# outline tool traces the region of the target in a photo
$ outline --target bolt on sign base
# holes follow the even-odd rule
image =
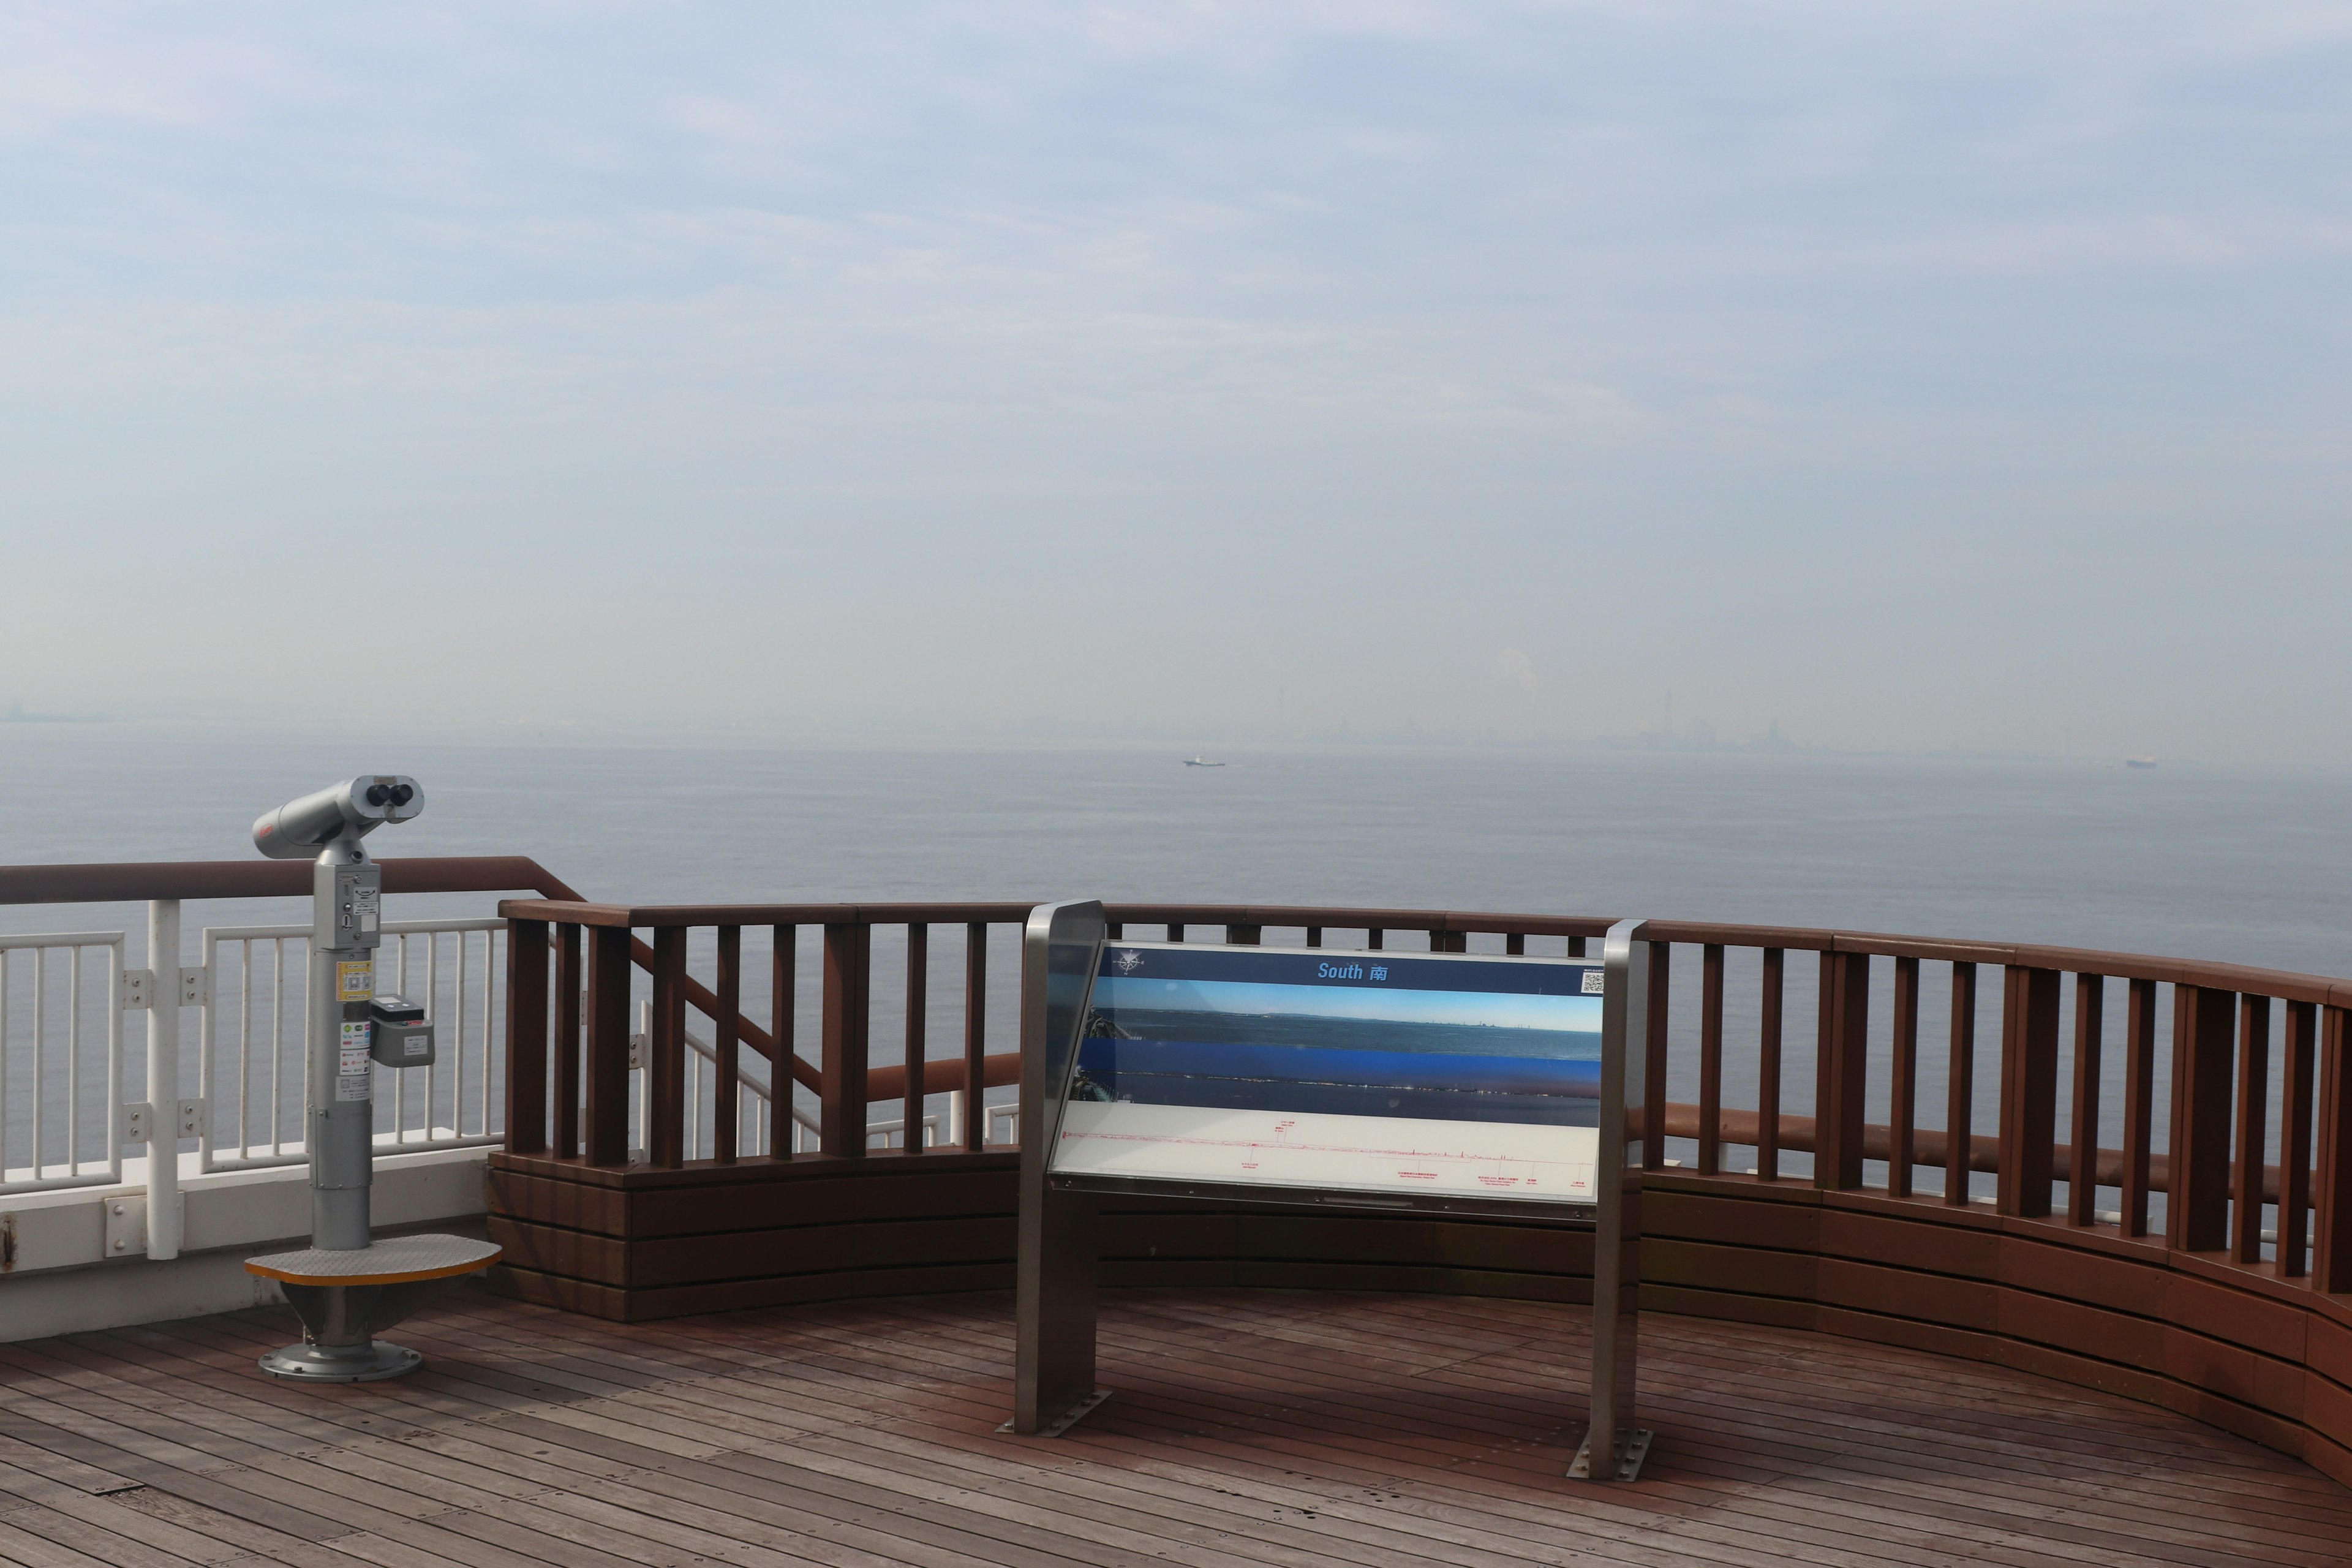
[[[1598,1479],[1625,1482],[1635,1481],[1652,1444],[1653,1430],[1637,1428],[1618,1447],[1614,1474]],[[1591,1480],[1595,1479],[1591,1473],[1592,1436],[1589,1432],[1566,1475],[1570,1479]]]
[[[1052,1437],[1060,1436],[1110,1397],[1113,1390],[1098,1389],[1066,1411],[1034,1435],[1042,1437]],[[995,1429],[1000,1434],[1013,1435],[1015,1423],[1008,1419]]]

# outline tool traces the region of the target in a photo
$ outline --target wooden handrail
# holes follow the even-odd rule
[[[313,884],[310,861],[255,860],[47,865],[0,867],[0,905],[295,897],[309,897]],[[385,893],[499,892],[527,888],[552,900],[578,900],[580,894],[527,857],[483,857],[394,858],[380,859]]]
[[[2035,1149],[2006,1175],[2016,1207],[2047,1213],[2052,1183],[2070,1180],[2080,1136],[2056,1142],[2053,1106],[2057,969],[2206,989],[2259,986],[2284,998],[2352,996],[2352,983],[2239,966],[2063,948],[2012,945],[1802,928],[1651,921],[1647,934],[1663,943],[1695,942],[1713,954],[1706,1034],[1720,1041],[1720,951],[1729,945],[1760,948],[1770,958],[1792,949],[1823,956],[1822,1065],[1829,1119],[1776,1112],[1724,1109],[1708,1083],[1717,1115],[1710,1137],[1699,1105],[1669,1104],[1649,1163],[1663,1164],[1664,1137],[1697,1138],[1704,1147],[1756,1146],[1760,1173],[1775,1179],[1780,1152],[1821,1154],[1825,1125],[1838,1142],[1822,1182],[1859,1186],[1863,1162],[1895,1163],[1898,1126],[1862,1121],[1860,1108],[1867,1046],[1868,960],[1892,957],[1916,1006],[1916,966],[1924,959],[1967,967],[1998,963],[2020,990],[2003,1013],[2013,1035],[2000,1059],[2023,1077],[2004,1089],[2004,1117],[2039,1118],[2021,1139],[1971,1133],[1956,1159],[1947,1131],[1900,1123],[1904,1167],[2004,1175],[2003,1150]],[[1468,933],[1504,934],[1517,952],[1528,935],[1562,936],[1580,944],[1609,928],[1604,917],[1539,917],[1478,911],[1331,907],[1158,903],[1107,905],[1112,923],[1180,931],[1191,925],[1223,926],[1229,940],[1259,941],[1265,926],[1305,928],[1318,943],[1325,931],[1426,931],[1433,951],[1460,951]],[[900,925],[1017,923],[1031,906],[1016,902],[793,903],[635,906],[572,900],[507,900],[499,908],[508,918],[593,929],[814,925],[837,931]],[[2141,1194],[2171,1191],[2171,1162],[2166,1154],[2136,1151],[2095,1149],[2095,1183]],[[865,1102],[906,1100],[908,1068],[899,1063],[866,1067],[857,1096],[859,1125]],[[968,1058],[924,1061],[919,1096],[971,1089]],[[1667,994],[1661,962],[1654,998],[1652,1087],[1663,1087]],[[982,1089],[1017,1082],[1018,1055],[1002,1052],[981,1058]],[[794,1051],[784,1056],[793,1079],[828,1101],[829,1074]],[[732,1019],[736,1037],[774,1062],[773,1036],[739,1013]],[[707,989],[687,977],[678,985],[687,1002],[716,1019],[726,1010]],[[2257,1202],[2280,1202],[2284,1166],[2263,1163]],[[835,1152],[852,1152],[848,1119],[835,1115]],[[1956,1048],[1973,1037],[1974,1019],[1964,1012],[1954,1018]],[[856,1029],[862,1050],[862,1012],[840,1016]],[[1721,1074],[1719,1043],[1709,1064],[1711,1079]],[[859,1009],[867,977],[856,969]],[[2080,1107],[2069,1131],[2086,1125]],[[1964,1184],[1948,1194],[1964,1201]]]
[[[2352,981],[2198,960],[1806,928],[1654,921],[1645,1097],[1661,1112],[1639,1145],[1658,1194],[1659,1307],[1880,1338],[2023,1366],[2171,1404],[2293,1452],[2307,1439],[2351,1466],[2341,1348],[2352,1336]],[[825,1072],[782,1041],[782,1056],[825,1105],[826,1149],[764,1173],[631,1168],[618,1128],[575,1162],[517,1159],[510,1173],[537,1205],[575,1176],[585,1193],[730,1191],[741,1181],[773,1181],[775,1194],[864,1185],[838,1181],[843,1157],[864,1158],[866,1105],[940,1092],[1015,1083],[1019,1056],[982,1049],[987,928],[1024,917],[1026,904],[607,905],[544,899],[501,905],[522,925],[625,951],[640,923],[676,951],[685,925],[819,925],[826,938]],[[1465,952],[1475,935],[1523,954],[1532,935],[1562,938],[1580,955],[1610,921],[1427,910],[1162,903],[1107,905],[1115,934],[1257,943],[1286,926],[1318,948],[1328,932],[1361,932],[1367,948]],[[967,924],[964,1054],[924,1060],[919,1028],[868,1063],[863,1006],[875,984],[873,925],[907,924],[910,953],[931,951],[912,927]],[[1384,1221],[1354,1219],[1306,1244],[1287,1214],[1281,1229],[1234,1243],[1237,1283],[1395,1285],[1433,1276],[1428,1238],[1388,1236]],[[1554,1240],[1482,1252],[1497,1226],[1486,1220],[1436,1247],[1478,1290],[1559,1262]],[[1004,1156],[930,1161],[892,1153],[890,1191],[928,1166],[946,1198],[905,1218],[970,1217],[968,1182],[1003,1178]],[[710,1310],[704,1286],[635,1285],[636,1259],[613,1259],[588,1310]],[[625,1020],[613,1009],[604,1038],[604,1104],[626,1104]],[[1696,1037],[1700,1103],[1663,1102],[1673,1054]],[[1741,1029],[1727,1028],[1731,947],[1756,951],[1745,972]],[[1722,1103],[1727,1060],[1756,1068],[1753,1108]],[[1816,1115],[1780,1110],[1784,1074],[1810,1074]],[[1696,1140],[1696,1169],[1664,1170],[1668,1140]],[[1790,993],[1816,1013],[1814,1030],[1783,1028]],[[789,1021],[792,944],[783,942],[775,988]],[[544,1240],[558,1275],[572,1239],[557,1220]],[[1727,1170],[1726,1145],[1756,1150],[1754,1173]],[[986,1122],[973,1096],[963,1145],[977,1150]],[[1914,1194],[1913,1171],[1941,1172],[1941,1193]],[[1864,1121],[1865,1092],[1892,1107],[1886,1123]],[[652,1158],[676,1165],[677,1139],[665,1129]],[[1813,1156],[1803,1176],[1782,1174],[1783,1153]],[[1948,975],[1949,1016],[1924,1003]],[[2272,1051],[2279,1055],[2278,1107],[2268,1105]],[[2120,1110],[2122,1147],[2096,1144]],[[1979,1131],[1978,1089],[1998,1124]],[[825,1293],[870,1289],[843,1276]],[[2065,1076],[2068,1009],[2075,1047]],[[739,1039],[767,1041],[743,1019]]]

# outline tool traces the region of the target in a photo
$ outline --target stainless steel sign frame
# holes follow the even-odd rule
[[[1091,902],[1040,906],[1025,930],[1023,994],[1022,1129],[1015,1411],[1005,1431],[1055,1436],[1108,1395],[1095,1384],[1097,1204],[1106,1194],[1546,1218],[1594,1236],[1591,1431],[1570,1475],[1601,1480],[1635,1479],[1650,1438],[1636,1424],[1642,1121],[1649,952],[1641,921],[1618,921],[1597,962],[1119,942],[1105,989],[1113,994],[1163,972],[1217,976],[1204,984],[1166,982],[1195,1001],[1222,987],[1243,998],[1203,1005],[1247,1008],[1258,994],[1310,996],[1338,1041],[1384,1031],[1392,1038],[1454,1032],[1472,1044],[1412,1058],[1388,1051],[1308,1051],[1246,1044],[1247,1018],[1217,1043],[1142,1037],[1121,1027],[1112,1005],[1094,1002],[1107,949],[1101,906]],[[1597,1063],[1465,1054],[1533,1019],[1558,1029],[1565,998],[1599,988]],[[1560,1117],[1525,1107],[1567,1103],[1511,1091],[1561,1088],[1595,1105],[1584,1126],[1529,1125]],[[1167,1072],[1201,1072],[1177,1103],[1147,1089],[1144,1106],[1116,1091],[1126,1083],[1168,1083]],[[1311,1058],[1349,1061],[1356,1083],[1336,1088],[1293,1066]],[[1429,1117],[1475,1117],[1485,1127],[1399,1112],[1400,1100],[1439,1106]],[[1594,1466],[1591,1433],[1607,1433],[1604,1462]],[[1412,1059],[1412,1073],[1361,1064]],[[1394,1121],[1328,1112],[1373,1109]],[[1402,1135],[1366,1139],[1364,1129],[1402,1129]],[[1080,1058],[1088,1048],[1098,1078],[1091,1082]]]

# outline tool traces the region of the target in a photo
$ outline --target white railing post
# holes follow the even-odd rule
[[[150,901],[148,929],[149,967],[152,975],[148,1019],[146,1099],[148,1102],[147,1258],[153,1262],[177,1258],[182,1238],[177,1182],[180,1087],[179,1031],[181,995],[181,905],[175,899]]]

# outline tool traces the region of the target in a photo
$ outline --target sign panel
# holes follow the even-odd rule
[[[1584,1204],[1593,1203],[1600,1111],[1603,966],[1597,961],[1120,942],[1106,944],[1050,1157],[1054,1175]]]

